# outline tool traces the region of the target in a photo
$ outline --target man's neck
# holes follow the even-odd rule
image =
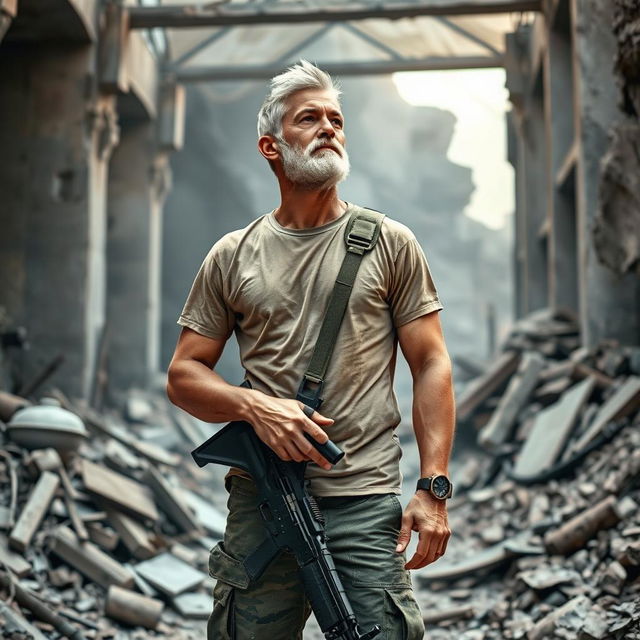
[[[300,229],[316,227],[326,224],[339,217],[346,211],[347,203],[339,199],[336,186],[328,190],[318,191],[307,191],[289,190],[285,193],[281,193],[281,203],[274,213],[279,224],[286,228]]]

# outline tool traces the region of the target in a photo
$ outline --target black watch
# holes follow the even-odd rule
[[[437,499],[442,500],[452,497],[453,485],[446,475],[434,475],[433,476],[422,478],[418,480],[416,490],[423,490],[428,491],[431,495]]]

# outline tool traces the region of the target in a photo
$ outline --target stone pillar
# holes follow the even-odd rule
[[[145,387],[159,368],[160,328],[160,268],[162,228],[162,208],[170,181],[167,152],[159,152],[156,137],[156,122],[146,120],[130,120],[122,123],[120,142],[113,155],[110,168],[108,216],[108,374],[110,390],[117,392],[132,386]]]
[[[548,42],[544,55],[545,105],[549,154],[548,207],[550,219],[549,250],[549,303],[552,308],[566,308],[579,315],[578,291],[578,268],[575,196],[575,168],[577,149],[574,137],[573,80],[573,59],[570,6],[568,0],[562,0],[548,16]]]
[[[529,57],[540,36],[540,22],[533,27],[525,27],[507,36],[505,62],[507,86],[513,106],[509,129],[509,158],[514,167],[516,183],[516,205],[514,224],[515,318],[520,317],[530,312],[548,306],[548,244],[549,232],[547,212],[548,148],[545,128],[544,87],[542,79],[542,70],[539,66],[535,72],[535,82],[531,76]]]
[[[599,262],[593,243],[593,224],[598,208],[598,192],[600,181],[600,162],[608,147],[608,132],[621,116],[617,105],[618,91],[613,66],[616,50],[616,42],[613,32],[613,4],[608,0],[572,0],[574,20],[573,30],[576,89],[576,136],[580,143],[577,164],[576,186],[579,259],[581,267],[580,288],[580,312],[584,343],[591,347],[606,337],[616,339],[625,344],[637,344],[640,340],[640,281],[634,273],[619,276]]]
[[[541,84],[536,83],[533,92],[526,98],[524,114],[521,123],[521,139],[523,146],[523,157],[522,166],[524,185],[525,212],[523,233],[524,237],[521,246],[523,252],[525,289],[523,297],[523,314],[548,306],[548,257],[547,192],[547,154],[543,98]]]
[[[52,44],[33,46],[4,44],[0,58],[0,75],[3,80],[3,98],[0,102],[0,147],[3,153],[3,169],[0,173],[0,191],[3,195],[3,205],[0,210],[0,305],[5,306],[13,323],[27,326],[31,348],[25,361],[24,379],[29,380],[61,352],[65,357],[65,363],[52,382],[72,396],[88,396],[94,375],[96,350],[104,321],[105,293],[105,204],[107,163],[116,134],[113,98],[99,97],[95,81],[95,48],[87,44]]]

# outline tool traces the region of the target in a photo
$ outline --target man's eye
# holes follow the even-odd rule
[[[336,118],[336,119],[333,120],[334,124],[336,124],[340,127],[342,127],[343,123],[342,120]]]
[[[303,116],[302,121],[308,121],[313,120],[313,116],[309,115],[308,115],[304,117]]]

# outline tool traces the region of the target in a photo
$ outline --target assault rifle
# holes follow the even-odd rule
[[[274,558],[284,550],[292,552],[298,563],[301,580],[317,620],[327,640],[371,640],[382,630],[376,625],[366,633],[360,629],[339,577],[325,539],[324,520],[315,500],[306,490],[304,477],[307,462],[288,462],[280,460],[274,452],[258,438],[250,424],[243,421],[236,421],[228,424],[191,453],[200,468],[211,462],[239,468],[249,472],[258,488],[260,498],[259,509],[267,534],[263,543],[242,562],[251,581],[258,578]],[[306,434],[309,440],[328,461],[334,464],[345,455],[331,440],[322,445]]]

